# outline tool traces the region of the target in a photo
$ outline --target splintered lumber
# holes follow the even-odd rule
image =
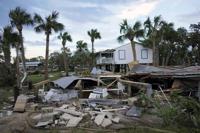
[[[39,88],[37,87],[43,86],[44,89],[44,85],[49,83],[49,80],[46,80],[33,84],[34,88]]]
[[[160,86],[159,87],[159,88],[164,96],[166,100],[170,106],[171,108],[172,106],[165,94]]]
[[[128,108],[125,107],[121,108],[109,109],[102,110],[102,112],[107,112],[118,111],[127,109]]]
[[[142,89],[146,89],[147,93],[147,96],[150,97],[151,97],[152,92],[153,94],[152,89],[152,85],[148,83],[138,82],[131,81],[122,79],[119,79],[119,83],[120,82],[124,84],[127,84],[128,86],[128,92],[130,96],[131,94],[131,86],[138,87],[136,88]]]
[[[107,88],[110,88],[114,83],[118,81],[118,79],[115,80],[108,85],[107,84]]]
[[[119,79],[119,82],[121,82],[125,84],[129,84],[133,86],[147,86],[151,85],[147,83],[137,82],[127,80]]]

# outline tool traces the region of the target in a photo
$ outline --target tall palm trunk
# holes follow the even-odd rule
[[[137,61],[136,53],[135,42],[134,41],[131,41],[131,45],[133,54],[133,58],[136,63]]]
[[[21,49],[20,49],[22,56],[22,61],[24,72],[25,74],[26,70],[26,67],[25,60],[26,62],[25,58],[25,54],[24,49],[23,40],[22,29],[18,29],[20,37]]]
[[[92,67],[94,67],[94,41],[90,41],[92,42]]]
[[[10,64],[11,60],[11,55],[10,48],[9,44],[4,44],[2,48],[4,54],[5,62],[6,66],[10,69],[8,70],[11,70],[11,62]]]
[[[66,58],[65,46],[63,44],[63,58],[65,71],[66,72],[66,76],[68,76],[68,68]]]
[[[20,87],[20,76],[19,63],[19,47],[17,43],[16,48],[16,71],[17,85],[18,90]]]
[[[49,34],[46,34],[46,49],[45,62],[45,68],[44,72],[45,70],[45,74],[44,78],[45,80],[48,79],[48,65],[49,51]]]

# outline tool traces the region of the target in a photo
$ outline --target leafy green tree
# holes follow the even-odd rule
[[[58,32],[64,29],[64,25],[61,23],[60,23],[57,21],[59,13],[55,11],[53,11],[51,15],[48,16],[43,19],[40,15],[36,14],[34,16],[34,21],[36,25],[35,27],[35,31],[38,32],[44,32],[46,36],[46,46],[45,63],[45,74],[44,78],[47,79],[48,79],[48,67],[49,51],[49,40],[51,33],[52,35],[53,30],[54,32]]]
[[[17,31],[18,30],[20,38],[20,48],[22,55],[22,62],[24,67],[24,71],[26,71],[25,62],[25,55],[23,41],[23,33],[22,35],[23,26],[28,25],[33,25],[33,21],[30,14],[26,12],[26,10],[19,7],[15,7],[17,8],[11,10],[9,14],[10,19],[11,23],[12,26],[16,27]]]
[[[63,56],[64,66],[66,74],[67,77],[68,75],[68,67],[66,57],[66,46],[65,48],[67,40],[68,42],[72,42],[72,40],[71,35],[67,32],[63,32],[65,33],[60,33],[59,37],[58,35],[58,40],[59,38],[62,42],[63,49],[62,47],[63,51]]]
[[[129,25],[127,21],[128,20],[123,20],[123,21],[120,25],[120,33],[121,35],[116,39],[120,42],[122,42],[126,39],[128,39],[130,41],[133,53],[133,57],[134,61],[137,61],[136,53],[135,44],[136,44],[135,39],[136,39],[143,36],[143,29],[141,29],[141,23],[138,21],[133,24],[134,25]]]
[[[152,46],[153,54],[153,64],[154,66],[158,66],[159,64],[159,47],[158,49],[159,45],[160,41],[161,41],[160,30],[163,24],[163,22],[161,18],[161,16],[158,16],[154,17],[153,21],[152,22],[148,16],[147,20],[144,22],[145,32],[146,30],[145,36],[147,40],[146,42],[151,48]]]
[[[99,33],[97,30],[98,29],[91,29],[91,30],[87,32],[91,40],[92,46],[92,66],[93,68],[95,64],[94,57],[94,41],[97,39],[101,39],[100,31]]]
[[[189,34],[189,40],[188,40],[191,45],[192,49],[192,57],[194,61],[193,62],[197,64],[200,64],[200,22],[196,24],[191,24],[190,27],[191,32]]]

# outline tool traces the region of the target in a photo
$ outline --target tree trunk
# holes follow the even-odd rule
[[[67,77],[68,75],[68,68],[66,58],[65,46],[63,46],[63,56],[64,66],[66,74]]]
[[[10,64],[11,60],[11,55],[10,48],[10,44],[5,43],[4,45],[3,43],[2,49],[4,56],[6,66],[10,69],[8,70],[11,71],[11,62]]]
[[[44,79],[47,80],[48,78],[48,65],[49,51],[49,34],[46,34],[46,48],[45,61],[45,71],[44,69],[45,73]]]
[[[23,40],[22,29],[19,29],[20,41],[21,45],[21,49],[20,49],[22,56],[22,63],[24,71],[25,74],[26,72],[26,66],[25,62],[26,62],[25,58],[25,54],[24,49]]]
[[[165,64],[165,57],[162,57],[162,66],[166,65]]]
[[[136,63],[137,61],[136,53],[135,42],[134,41],[131,41],[131,46],[133,54],[133,58]]]
[[[20,76],[19,63],[19,47],[17,43],[16,48],[16,71],[17,85],[18,90],[20,87]]]
[[[156,54],[155,61],[156,59],[156,66],[159,66],[159,55],[160,57],[159,52],[159,48],[155,46]]]
[[[156,43],[155,45],[156,41],[154,39],[153,41],[153,66],[157,66],[157,56]]]
[[[94,66],[94,41],[92,41],[92,69]]]

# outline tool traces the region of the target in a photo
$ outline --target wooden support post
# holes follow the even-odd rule
[[[198,81],[198,98],[200,102],[200,81]]]
[[[112,64],[112,71],[114,74],[115,70],[115,64]]]
[[[131,96],[131,91],[132,93],[131,86],[129,83],[128,88],[127,92],[128,90],[127,94],[128,92],[128,96]]]

